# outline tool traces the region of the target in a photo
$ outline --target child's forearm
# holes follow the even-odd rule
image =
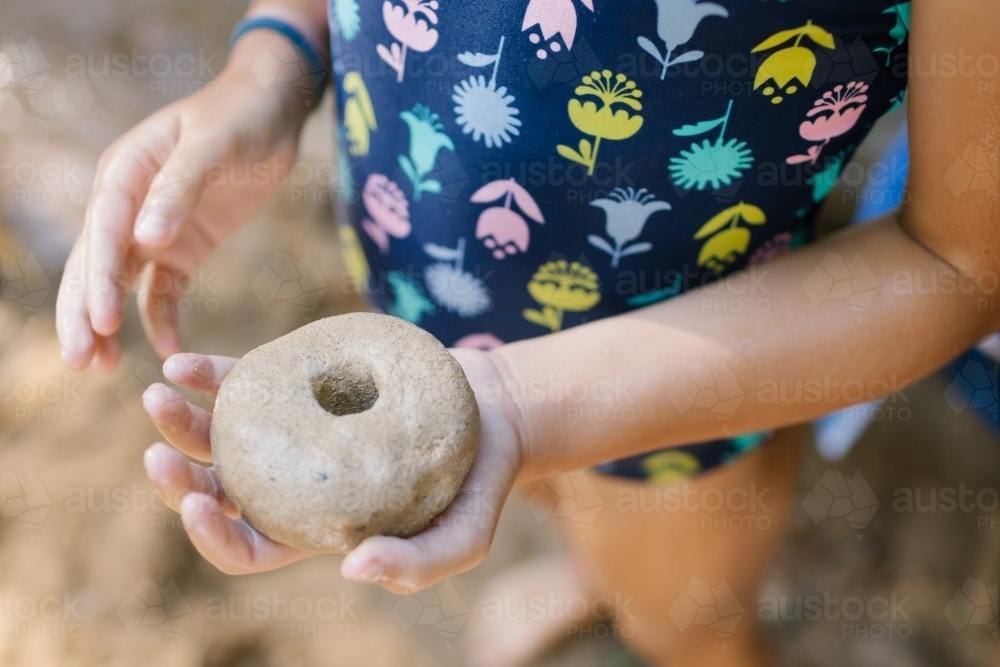
[[[997,317],[982,302],[992,297],[976,287],[977,275],[963,278],[911,238],[894,219],[883,219],[829,238],[780,259],[690,292],[658,305],[497,349],[493,356],[505,380],[503,400],[515,402],[523,422],[524,478],[543,475],[552,469],[569,470],[664,447],[719,438],[806,421],[848,405],[886,395],[929,373],[997,327]],[[930,294],[917,293],[916,286],[938,285]]]
[[[288,57],[297,58],[303,57],[288,38],[272,30],[253,30],[241,36],[233,46],[227,60],[224,73],[241,77],[252,77],[263,85],[273,88],[275,93],[288,103],[288,107],[299,122],[303,121],[312,105],[302,106],[303,91],[295,80],[287,80],[280,77],[273,81],[268,80],[268,61],[261,58],[269,51],[281,50],[282,60],[286,62]],[[328,54],[329,34],[325,0],[254,0],[246,14],[246,18],[269,17],[279,19],[293,26],[323,54]]]

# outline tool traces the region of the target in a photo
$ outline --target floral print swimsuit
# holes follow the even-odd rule
[[[900,105],[905,94],[909,3],[874,0],[330,0],[332,47],[341,136],[340,236],[348,270],[376,307],[426,328],[447,345],[487,348],[560,330],[655,303],[779,255],[809,240],[813,216],[858,144],[877,119]],[[732,460],[766,439],[762,433],[691,445],[604,464],[600,469],[611,474],[665,482],[687,477]],[[716,413],[726,419],[727,398],[720,389]]]

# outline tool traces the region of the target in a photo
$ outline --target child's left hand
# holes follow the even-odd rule
[[[408,539],[382,536],[369,537],[342,560],[341,573],[346,579],[375,583],[397,593],[410,593],[476,566],[488,552],[501,511],[522,465],[518,409],[504,401],[483,401],[484,390],[501,386],[501,377],[487,352],[456,348],[453,353],[460,362],[479,400],[482,428],[478,453],[456,499],[424,531]],[[273,541],[242,520],[226,496],[215,470],[191,463],[184,455],[206,462],[211,462],[209,428],[212,414],[183,400],[176,391],[162,384],[150,385],[143,397],[143,405],[162,434],[176,449],[162,443],[153,444],[144,454],[145,469],[167,504],[181,514],[184,527],[200,554],[226,574],[245,574],[276,569],[313,555]],[[164,363],[164,376],[174,383],[215,396],[224,377],[230,372],[238,359],[194,354],[175,354]]]

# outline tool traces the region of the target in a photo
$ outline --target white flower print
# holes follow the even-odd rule
[[[507,93],[506,87],[496,87],[496,76],[504,41],[501,36],[498,52],[494,54],[488,54],[465,52],[457,56],[460,62],[471,67],[483,67],[493,64],[493,71],[488,83],[483,75],[473,75],[454,86],[454,94],[456,121],[466,135],[471,133],[474,141],[482,139],[488,148],[499,147],[505,142],[511,143],[511,135],[518,135],[521,121],[515,117],[519,114],[519,110],[511,106],[515,98]]]

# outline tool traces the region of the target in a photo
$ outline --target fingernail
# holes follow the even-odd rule
[[[382,563],[377,559],[370,561],[358,571],[350,574],[352,568],[348,567],[349,572],[347,576],[351,579],[364,582],[376,582],[382,578],[384,571]]]
[[[62,361],[69,367],[74,370],[80,370],[82,365],[80,360],[81,352],[76,349],[71,349],[65,346],[61,351]]]
[[[135,231],[135,236],[138,241],[148,243],[153,243],[162,239],[167,234],[167,222],[164,216],[155,213],[145,214]]]
[[[188,493],[182,500],[180,505],[181,513],[185,515],[197,516],[198,515],[210,515],[214,509],[212,505],[214,501],[209,497],[203,494],[197,493]]]

